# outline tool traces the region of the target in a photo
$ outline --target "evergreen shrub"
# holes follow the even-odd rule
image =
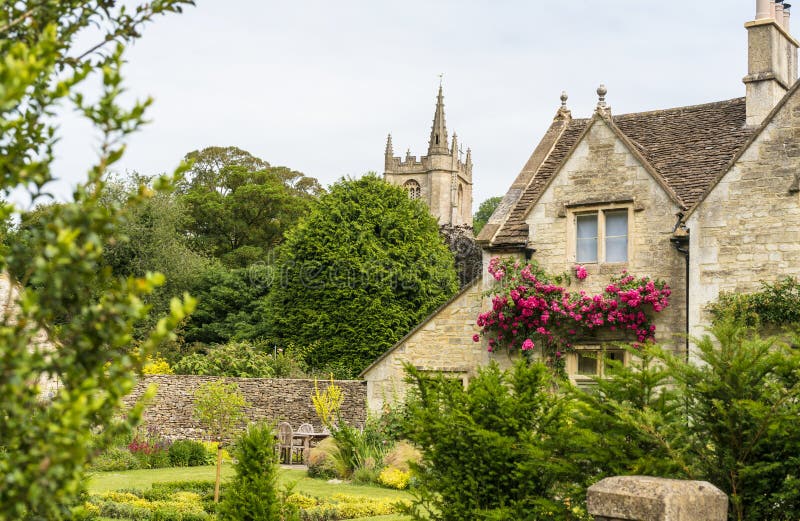
[[[421,463],[411,465],[417,480],[413,493],[415,499],[406,512],[416,520],[485,519],[523,520],[546,519],[580,519],[584,472],[561,447],[564,440],[577,434],[569,431],[569,403],[553,390],[554,380],[550,369],[541,363],[527,364],[524,360],[518,362],[510,372],[501,371],[495,362],[480,369],[467,388],[442,376],[432,378],[407,365],[407,370],[419,396],[408,404],[408,431],[411,441],[424,449]]]
[[[235,464],[235,476],[225,488],[224,499],[220,505],[218,515],[220,521],[234,521],[253,519],[268,521],[281,519],[281,508],[280,499],[276,489],[278,467],[274,451],[274,430],[269,424],[252,424],[237,441],[234,448]]]
[[[212,462],[208,456],[205,446],[199,442],[191,440],[178,440],[173,442],[168,451],[170,462],[172,466],[180,467],[205,465]]]

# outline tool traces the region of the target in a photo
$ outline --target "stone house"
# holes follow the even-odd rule
[[[574,288],[598,293],[621,269],[666,280],[673,290],[670,305],[656,320],[658,340],[690,358],[692,348],[684,334],[701,335],[709,322],[708,306],[723,291],[753,291],[762,282],[800,274],[800,85],[797,79],[797,41],[789,33],[789,10],[780,1],[756,0],[756,19],[745,24],[748,35],[748,63],[744,97],[692,106],[616,115],[606,101],[607,88],[599,87],[597,108],[589,118],[573,118],[564,93],[554,120],[478,238],[486,261],[495,255],[535,260],[551,274],[571,270],[578,264],[585,266],[590,276]],[[388,379],[386,365],[397,365],[396,358],[405,357],[412,365],[453,366],[442,359],[433,364],[415,362],[413,343],[421,341],[427,325],[411,333],[361,375],[368,381],[369,400],[375,400],[397,381]],[[468,353],[485,349],[471,340],[478,327],[465,321],[460,334],[450,330],[428,338],[426,352],[457,353],[458,360],[487,360],[491,357]],[[598,342],[587,342],[568,355],[567,370],[575,380],[603,371]],[[465,312],[467,294],[463,294],[426,321],[430,325]],[[456,350],[454,335],[461,339]]]

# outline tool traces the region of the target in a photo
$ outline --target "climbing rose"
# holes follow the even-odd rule
[[[489,275],[502,282],[493,289],[491,310],[480,314],[476,320],[481,332],[472,339],[478,342],[481,336],[487,336],[489,351],[503,346],[511,350],[529,351],[538,345],[547,358],[555,357],[557,363],[563,363],[565,351],[571,351],[574,337],[597,330],[629,331],[633,340],[639,343],[655,340],[655,327],[651,322],[651,315],[667,307],[671,291],[665,282],[644,277],[636,278],[625,271],[614,277],[601,293],[589,296],[586,291],[570,292],[559,284],[570,279],[568,275],[550,277],[534,263],[522,266],[510,260],[503,261],[495,257],[489,264]],[[587,274],[584,266],[574,266],[577,279],[584,279]]]

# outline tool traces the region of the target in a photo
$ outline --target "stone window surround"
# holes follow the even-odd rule
[[[442,367],[420,366],[415,366],[415,369],[431,377],[442,376],[448,379],[459,380],[462,382],[464,389],[467,388],[469,381],[469,369],[464,367]]]
[[[565,369],[568,377],[578,385],[594,385],[594,377],[603,377],[605,369],[604,358],[601,354],[610,351],[621,353],[623,358],[623,365],[627,366],[630,362],[630,353],[622,349],[616,348],[612,346],[607,346],[599,344],[583,344],[574,346],[574,350],[565,354]],[[580,353],[590,353],[596,355],[598,360],[598,372],[594,375],[588,375],[578,374],[578,359]]]
[[[633,212],[637,210],[632,199],[627,199],[614,202],[598,203],[580,203],[564,205],[564,215],[567,219],[567,264],[573,264],[577,263],[577,216],[598,213],[598,260],[594,262],[581,262],[581,264],[596,265],[612,265],[626,266],[633,256],[632,246]],[[605,262],[605,225],[603,217],[605,212],[616,211],[627,210],[627,260],[623,262]]]

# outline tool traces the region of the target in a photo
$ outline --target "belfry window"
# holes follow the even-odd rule
[[[419,183],[414,180],[409,180],[404,183],[403,188],[407,191],[409,198],[413,200],[419,198],[421,194],[421,189]]]

